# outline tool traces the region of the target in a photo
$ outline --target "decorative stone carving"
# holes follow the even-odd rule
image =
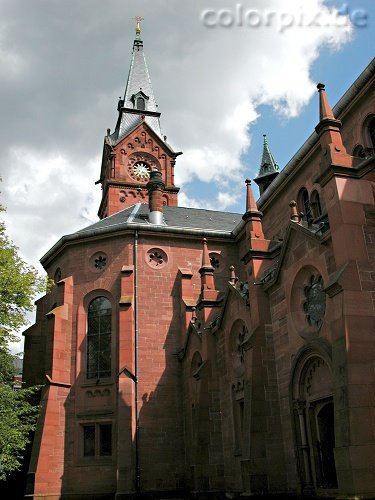
[[[310,279],[309,285],[305,286],[304,292],[305,294],[305,300],[303,306],[304,311],[309,325],[319,328],[321,327],[325,313],[326,303],[326,295],[324,289],[324,284],[323,280],[321,276],[316,276],[312,275]]]
[[[106,253],[102,252],[97,252],[91,256],[90,261],[90,269],[96,272],[100,272],[104,270],[108,263],[108,257]]]
[[[152,248],[147,251],[146,256],[146,261],[150,267],[159,269],[164,267],[168,262],[168,257],[166,253],[162,249],[158,248]]]
[[[245,371],[245,344],[249,335],[248,334],[248,330],[243,322],[239,322],[238,325],[236,322],[232,330],[231,337],[232,363],[233,369],[236,376],[242,376]]]
[[[222,272],[223,270],[223,260],[222,256],[218,253],[214,252],[209,252],[210,262],[216,273],[217,272]]]

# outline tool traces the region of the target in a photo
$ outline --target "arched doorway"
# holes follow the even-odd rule
[[[291,384],[297,464],[303,492],[310,493],[319,489],[337,489],[337,480],[334,455],[335,439],[333,392],[333,381],[330,357],[325,352],[321,352],[311,349],[304,349],[294,365]]]

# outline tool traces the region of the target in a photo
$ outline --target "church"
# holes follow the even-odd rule
[[[28,385],[42,384],[39,419],[32,445],[25,499],[102,499],[207,497],[213,498],[267,495],[313,495],[334,498],[375,498],[375,58],[332,109],[323,83],[318,85],[319,121],[310,137],[281,171],[275,161],[265,136],[259,174],[254,181],[262,193],[256,202],[251,181],[245,180],[246,203],[243,214],[179,207],[174,175],[181,152],[173,150],[160,130],[160,117],[147,67],[138,23],[124,97],[119,100],[117,125],[105,135],[99,181],[102,191],[98,222],[62,238],[40,259],[48,275],[56,283],[48,294],[37,301],[36,323],[25,332],[24,378]]]

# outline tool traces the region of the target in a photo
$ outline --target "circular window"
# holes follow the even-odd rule
[[[106,267],[108,262],[108,258],[106,254],[103,252],[97,252],[91,256],[90,261],[90,269],[96,272],[100,272],[103,271],[105,267]]]
[[[146,256],[146,261],[150,267],[157,269],[163,268],[167,263],[168,261],[168,257],[166,253],[162,250],[158,248],[152,248],[147,251]]]

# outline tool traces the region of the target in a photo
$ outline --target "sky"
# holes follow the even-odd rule
[[[373,58],[374,0],[257,0],[238,2],[227,0],[27,0],[0,0],[0,174],[2,178],[0,202],[8,210],[4,216],[8,235],[18,247],[23,258],[40,270],[39,258],[63,235],[71,233],[96,221],[101,193],[95,182],[99,177],[104,136],[107,128],[114,129],[117,118],[117,101],[124,93],[131,55],[136,15],[142,15],[142,39],[155,96],[161,113],[162,130],[175,150],[183,151],[176,164],[175,181],[180,188],[179,205],[243,213],[245,204],[245,177],[256,178],[262,152],[263,133],[267,134],[273,155],[281,169],[310,135],[318,121],[317,82],[324,81],[332,106]]]

